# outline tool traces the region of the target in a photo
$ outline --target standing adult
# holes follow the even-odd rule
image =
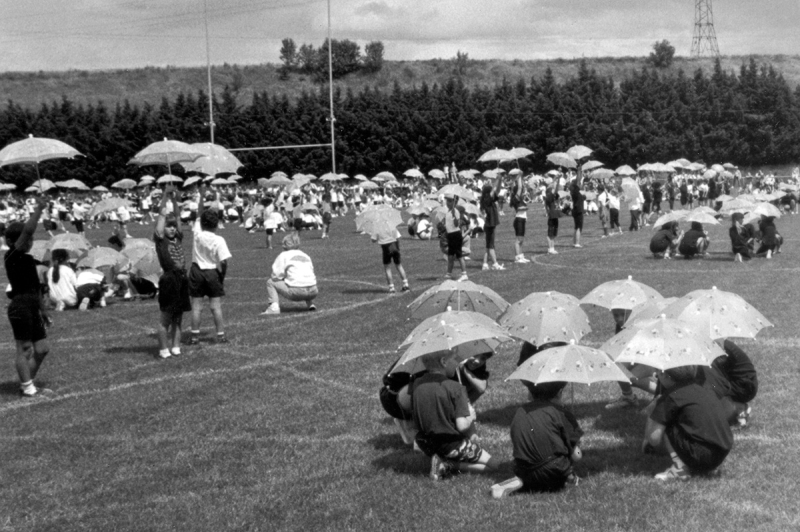
[[[26,223],[14,222],[7,227],[5,236],[9,248],[4,255],[4,265],[11,289],[7,313],[16,344],[15,366],[20,380],[20,392],[25,397],[44,396],[53,395],[52,391],[35,385],[34,380],[45,358],[49,352],[45,324],[48,319],[42,304],[40,279],[33,257],[28,254],[33,244],[33,236],[42,213],[47,203],[45,197],[37,197],[35,209]]]
[[[480,208],[484,212],[485,220],[484,226],[485,244],[486,249],[483,258],[483,263],[482,270],[490,270],[489,259],[492,261],[491,270],[505,270],[504,266],[497,261],[495,246],[495,233],[496,227],[499,223],[498,197],[502,180],[498,173],[494,186],[491,183],[487,183],[483,186],[480,201]]]

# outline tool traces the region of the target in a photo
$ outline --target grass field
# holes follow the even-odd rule
[[[545,220],[538,207],[530,215],[525,253],[535,259],[530,265],[513,265],[511,217],[507,214],[498,233],[498,252],[508,271],[480,272],[480,259],[468,263],[471,280],[489,286],[513,303],[533,291],[557,290],[582,297],[599,283],[631,275],[669,297],[712,286],[739,293],[775,323],[755,340],[739,342],[756,364],[761,384],[749,428],[735,433],[735,445],[718,478],[663,484],[652,479],[669,461],[638,453],[645,419],[633,410],[607,411],[603,406],[619,393],[614,383],[567,388],[567,401],[585,431],[581,486],[557,494],[521,495],[497,501],[490,498],[489,486],[510,476],[511,447],[508,432],[512,416],[527,394],[519,383],[502,381],[514,368],[518,345],[506,344],[488,364],[492,375],[489,392],[476,404],[483,447],[504,462],[503,470],[492,476],[465,475],[436,484],[428,478],[429,460],[406,449],[376,397],[382,375],[396,357],[395,348],[414,326],[405,308],[415,294],[441,280],[445,268],[436,242],[402,241],[403,260],[412,282],[412,295],[387,295],[378,246],[354,232],[352,216],[335,219],[330,240],[320,240],[318,232],[303,233],[303,248],[314,261],[320,289],[316,314],[287,306],[280,316],[259,316],[266,307],[265,280],[276,251],[266,251],[262,234],[250,235],[232,225],[221,231],[232,251],[224,307],[230,344],[185,346],[183,357],[162,361],[156,359],[157,304],[153,301],[111,304],[105,310],[57,313],[50,333],[52,349],[39,377],[60,395],[52,401],[29,401],[18,398],[10,328],[2,318],[0,393],[0,531],[56,530],[370,530],[705,530],[799,530],[800,500],[798,496],[800,417],[797,407],[800,304],[797,300],[800,217],[785,217],[776,224],[786,239],[784,252],[771,261],[732,262],[726,224],[711,228],[711,257],[705,260],[653,260],[647,250],[651,229],[600,240],[597,217],[587,216],[583,250],[571,248],[571,220],[563,219],[557,257],[545,255]],[[608,312],[590,308],[593,331],[584,341],[596,346],[613,334],[613,322]],[[209,310],[202,315],[206,338],[214,336]],[[105,243],[105,230],[88,234],[95,244]],[[134,236],[148,236],[153,227],[134,226]],[[481,241],[472,243],[476,256],[484,249]]]

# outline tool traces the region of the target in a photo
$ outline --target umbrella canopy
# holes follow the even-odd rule
[[[659,300],[664,298],[657,291],[646,285],[633,280],[630,275],[627,279],[611,281],[603,283],[595,288],[580,300],[580,304],[591,304],[610,309],[631,309],[651,300]]]
[[[278,186],[288,185],[294,182],[286,176],[277,175],[273,175],[269,179],[259,178],[258,181],[259,185],[263,187]]]
[[[589,148],[582,145],[576,145],[569,148],[566,153],[573,159],[577,161],[578,160],[589,156],[594,152]]]
[[[663,314],[666,307],[678,300],[676,297],[671,297],[660,300],[651,300],[641,305],[634,307],[630,312],[626,320],[626,323],[634,323],[637,321],[650,320],[658,318]]]
[[[48,242],[48,249],[51,251],[55,249],[64,249],[68,251],[71,258],[77,258],[92,247],[88,240],[86,238],[75,233],[63,233],[52,237]]]
[[[437,191],[437,194],[446,196],[453,196],[461,198],[465,200],[470,201],[474,200],[474,195],[471,191],[460,185],[454,184],[449,184],[444,186]]]
[[[394,236],[396,231],[396,227],[403,223],[401,212],[387,205],[382,208],[366,210],[359,214],[356,218],[356,229],[364,232],[372,237],[389,236]]]
[[[113,188],[126,189],[130,189],[135,187],[138,184],[132,179],[125,178],[112,184],[111,187]]]
[[[625,198],[629,201],[636,199],[641,192],[639,186],[636,181],[629,177],[625,177],[627,178],[623,178],[621,185]]]
[[[770,203],[760,202],[750,211],[754,214],[758,214],[763,216],[772,217],[781,217],[781,211],[774,205]]]
[[[47,179],[38,179],[29,187],[25,189],[26,192],[47,191],[57,186],[51,181]]]
[[[585,162],[581,167],[583,171],[589,171],[604,166],[604,163],[594,160],[593,160]]]
[[[689,215],[689,211],[683,210],[675,210],[659,217],[653,224],[653,229],[659,228],[665,224],[676,221],[680,221],[684,219]]]
[[[341,181],[342,178],[336,174],[329,172],[324,174],[318,178],[322,181]]]
[[[697,222],[702,224],[719,225],[719,222],[715,216],[703,211],[698,209],[694,209],[685,217],[684,221],[689,222]]]
[[[702,176],[704,179],[712,179],[716,178],[718,174],[715,170],[711,169],[709,169],[704,172]]]
[[[721,173],[726,170],[725,169],[724,166],[723,166],[719,164],[713,164],[710,169],[718,173]]]
[[[200,158],[190,162],[183,162],[179,164],[187,171],[191,171],[209,175],[214,175],[222,173],[234,173],[243,165],[235,155],[225,148],[219,145],[210,143],[195,143],[190,145],[191,149],[202,154]]]
[[[581,307],[579,300],[573,295],[554,292],[534,292],[521,300],[511,305],[507,312],[500,318],[499,323],[507,329],[510,335],[538,346],[553,342],[567,342],[579,340],[591,331],[588,317]]]
[[[511,340],[506,331],[490,318],[480,313],[467,311],[449,311],[429,317],[418,325],[401,344],[399,348],[408,347],[398,361],[399,365],[428,354],[451,351],[458,348],[458,355],[464,359],[479,353],[493,350],[503,342]]]
[[[737,198],[731,200],[723,202],[722,208],[718,211],[722,214],[731,214],[735,212],[749,212],[753,210],[756,205],[752,202]]]
[[[370,181],[366,181],[360,184],[360,186],[365,190],[375,189],[379,189],[380,188],[378,184]]]
[[[688,324],[683,321],[661,317],[654,320],[639,321],[614,336],[604,343],[600,349],[606,352],[618,363],[623,362],[646,365],[660,370],[689,365],[702,365],[709,366],[718,357],[726,353],[710,338],[697,332]]]
[[[176,183],[182,183],[183,179],[177,176],[171,174],[167,174],[160,177],[155,182],[159,184]]]
[[[229,185],[230,183],[227,179],[221,178],[216,178],[211,181],[211,185],[220,186],[218,185],[226,186],[224,185]]]
[[[435,179],[445,179],[446,175],[442,170],[438,169],[433,169],[428,172],[429,176]]]
[[[162,272],[155,249],[143,248],[142,247],[130,249],[126,246],[125,250],[123,250],[123,254],[130,262],[130,273],[147,280],[157,286]]]
[[[43,240],[35,240],[32,242],[32,246],[28,254],[30,255],[36,260],[40,262],[49,261],[50,259],[50,254],[49,241]]]
[[[119,268],[128,262],[128,259],[121,253],[111,248],[105,247],[95,247],[84,252],[78,259],[77,264],[77,268],[99,268],[105,266],[110,266]]]
[[[183,187],[187,187],[192,185],[198,182],[202,181],[202,178],[198,176],[191,176],[184,181]]]
[[[769,320],[737,294],[712,288],[711,290],[696,290],[687,294],[665,308],[663,314],[668,318],[672,318],[684,321],[691,327],[701,333],[707,335],[712,339],[733,337],[744,338],[754,338],[761,329],[774,326]]]
[[[685,165],[682,161],[678,160],[674,160],[667,163],[666,164],[671,167],[678,169],[676,168],[684,169],[689,162],[687,161]]]
[[[107,192],[109,191],[108,188],[99,185],[92,188],[93,191],[102,192]]]
[[[574,158],[567,153],[559,152],[555,152],[547,155],[546,159],[551,163],[557,166],[568,168],[576,168],[577,164]]]
[[[518,159],[526,157],[535,153],[531,150],[523,147],[515,147],[508,151],[512,154],[514,159]]]
[[[182,163],[191,163],[206,155],[190,145],[180,141],[165,139],[162,141],[154,142],[136,154],[128,163],[139,166],[160,165],[169,167],[173,164]]]
[[[56,186],[63,188],[68,188],[82,190],[89,190],[89,187],[81,181],[74,179],[70,179],[70,180],[58,182],[57,181]]]
[[[680,158],[675,161],[683,165],[683,167],[689,167],[692,163],[688,159],[684,158]]]
[[[479,162],[487,162],[509,160],[516,159],[515,155],[509,151],[496,148],[486,152],[480,156],[477,160]]]
[[[595,169],[591,174],[592,178],[605,181],[606,180],[613,178],[615,174],[612,170],[603,168]]]
[[[631,382],[620,367],[603,351],[586,346],[578,345],[572,340],[569,345],[555,347],[547,349],[534,355],[517,368],[506,380],[522,380],[538,384],[548,382],[565,382],[589,384],[605,381],[612,381]]]
[[[635,170],[631,167],[628,165],[624,165],[619,167],[615,170],[616,175],[627,176],[632,176],[637,174],[636,170]]]
[[[404,176],[412,178],[422,178],[425,176],[424,175],[420,170],[416,168],[406,170],[403,174]]]
[[[131,202],[125,199],[116,197],[107,198],[100,201],[93,206],[88,215],[89,219],[90,219],[99,214],[116,210],[122,206],[128,208],[131,206]]]
[[[424,319],[446,311],[450,308],[459,311],[470,311],[480,313],[495,319],[505,312],[510,305],[498,294],[487,287],[468,281],[460,281],[447,280],[440,284],[430,288],[414,300],[408,307],[413,318]]]
[[[387,171],[383,171],[379,173],[373,178],[374,179],[379,177],[387,181],[396,181],[396,178],[392,172]]]
[[[415,204],[406,209],[407,213],[413,216],[430,215],[430,209],[422,204]]]
[[[39,170],[38,165],[42,162],[48,160],[66,158],[71,159],[82,154],[72,147],[65,143],[56,139],[40,138],[29,135],[28,138],[18,141],[12,143],[0,150],[0,167],[18,164],[35,164],[38,179],[39,175]]]

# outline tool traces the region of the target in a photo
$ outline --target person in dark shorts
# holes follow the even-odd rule
[[[732,224],[729,230],[729,234],[735,261],[742,262],[743,257],[749,259],[753,257],[754,233],[751,229],[751,225],[743,225],[744,216],[742,213],[736,212],[731,215]]]
[[[384,270],[388,285],[388,292],[394,294],[396,291],[391,270],[391,265],[393,262],[402,280],[402,292],[406,292],[410,290],[408,280],[403,266],[401,262],[401,256],[399,244],[400,233],[395,229],[389,229],[378,233],[372,236],[372,241],[381,245],[382,251],[382,261],[384,266]]]
[[[572,215],[574,223],[574,230],[573,247],[577,248],[581,248],[580,240],[583,227],[584,217],[585,196],[581,193],[582,187],[582,172],[579,168],[577,177],[570,187],[570,194],[572,202]]]
[[[758,389],[758,383],[757,374],[754,365],[746,353],[736,344],[732,341],[727,339],[716,339],[717,343],[722,346],[726,354],[715,359],[711,366],[702,366],[698,367],[697,383],[714,392],[721,402],[729,424],[736,427],[744,427],[748,424],[750,415],[752,410],[749,404],[756,396]]]
[[[573,470],[573,464],[582,458],[582,452],[579,446],[580,439],[583,434],[575,417],[562,406],[561,395],[567,382],[548,382],[537,384],[523,381],[531,396],[531,403],[519,408],[512,421],[510,431],[514,461],[514,473],[522,482],[522,489],[529,491],[558,491],[568,484],[574,485],[578,483],[578,479]]]
[[[190,342],[193,346],[199,344],[200,329],[199,329],[204,297],[209,297],[212,315],[216,329],[216,342],[227,343],[227,337],[225,336],[221,300],[224,295],[224,280],[227,270],[227,261],[232,257],[224,238],[214,233],[218,226],[219,220],[217,210],[204,208],[204,187],[201,185],[198,209],[198,218],[193,227],[193,245],[192,264],[188,276],[189,292],[192,307],[191,326],[192,336]]]
[[[722,404],[712,391],[696,383],[697,366],[682,366],[658,372],[658,379],[663,391],[647,421],[642,448],[643,452],[653,452],[670,455],[672,466],[654,477],[658,480],[687,479],[694,475],[710,473],[722,464],[732,448],[733,438]]]
[[[559,218],[562,214],[559,204],[558,188],[559,184],[559,179],[557,176],[553,181],[552,187],[548,188],[545,197],[545,205],[548,219],[547,224],[548,228],[547,232],[548,254],[559,254],[555,248],[555,240],[558,234]]]
[[[505,270],[504,266],[497,261],[495,246],[495,231],[499,223],[498,194],[503,180],[498,173],[494,187],[488,182],[483,186],[480,201],[480,207],[485,215],[484,231],[486,252],[484,253],[482,270],[490,270],[489,260],[492,260],[491,270]]]
[[[428,373],[415,380],[411,385],[412,410],[414,422],[419,429],[415,439],[418,446],[425,454],[431,457],[430,477],[434,480],[439,480],[458,471],[467,472],[482,472],[494,470],[498,465],[497,461],[466,435],[471,429],[476,417],[474,411],[470,407],[465,388],[448,377],[456,372],[458,361],[451,351],[427,354],[422,359]]]
[[[773,216],[763,216],[759,222],[759,231],[761,234],[761,244],[755,255],[765,254],[765,258],[771,259],[775,253],[780,253],[783,242],[783,237],[779,234],[775,225]]]
[[[445,227],[447,244],[447,272],[446,276],[448,279],[452,277],[452,271],[456,260],[458,260],[462,271],[459,281],[465,281],[469,279],[466,270],[466,265],[462,250],[463,246],[463,235],[461,230],[462,220],[464,213],[457,205],[458,199],[454,196],[446,197]]]
[[[710,242],[708,237],[708,233],[703,228],[702,224],[698,222],[692,222],[690,230],[685,233],[678,248],[678,252],[686,258],[690,259],[696,255],[705,256],[708,247]]]
[[[43,210],[47,204],[45,197],[37,197],[35,210],[24,224],[20,222],[11,223],[6,229],[5,236],[9,248],[4,255],[4,265],[11,289],[9,295],[11,300],[8,306],[7,314],[16,344],[15,366],[20,380],[20,393],[25,397],[45,397],[53,395],[52,391],[34,384],[35,379],[42,364],[49,351],[45,326],[50,321],[43,307],[40,278],[33,257],[28,254],[33,244],[33,237]]]
[[[159,350],[159,358],[164,359],[181,354],[181,333],[183,313],[192,310],[189,294],[188,283],[185,266],[185,255],[183,247],[183,233],[179,227],[179,208],[174,187],[169,185],[161,200],[153,239],[156,245],[156,251],[163,273],[158,282],[158,297],[161,316],[158,332]],[[175,213],[167,213],[167,204],[171,197]]]

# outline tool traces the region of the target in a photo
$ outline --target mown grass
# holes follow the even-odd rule
[[[502,218],[498,250],[507,272],[481,272],[479,259],[469,262],[470,279],[491,287],[512,302],[533,291],[558,290],[581,297],[600,282],[630,275],[670,297],[713,286],[741,294],[776,324],[753,341],[741,341],[757,366],[761,385],[750,428],[736,433],[734,448],[718,478],[660,485],[652,478],[668,461],[638,453],[645,419],[633,411],[606,411],[603,406],[619,392],[613,383],[568,388],[567,400],[585,431],[581,486],[560,493],[491,499],[488,486],[510,476],[509,423],[526,394],[518,383],[502,381],[514,368],[518,346],[506,344],[490,362],[491,388],[476,406],[483,445],[505,465],[493,476],[467,475],[440,483],[428,480],[428,460],[406,448],[376,398],[381,376],[396,357],[395,348],[414,326],[405,308],[415,294],[441,279],[444,269],[436,242],[402,241],[401,246],[414,291],[411,295],[386,295],[378,247],[353,231],[352,217],[335,219],[331,240],[320,240],[317,233],[303,233],[303,247],[314,260],[321,290],[316,314],[288,306],[280,316],[258,316],[265,307],[264,281],[275,253],[264,249],[263,234],[249,235],[232,225],[221,231],[233,252],[224,307],[231,343],[222,347],[206,342],[177,359],[157,361],[154,334],[158,306],[152,301],[113,304],[103,311],[58,313],[51,333],[52,350],[40,377],[61,395],[56,401],[26,402],[17,397],[11,336],[7,322],[2,320],[0,391],[0,530],[552,530],[796,530],[800,524],[800,506],[796,494],[800,421],[795,404],[798,385],[797,274],[799,217],[785,217],[777,223],[788,242],[775,260],[734,264],[728,253],[726,226],[710,228],[713,241],[709,260],[653,260],[647,252],[650,229],[601,240],[596,217],[588,217],[583,250],[570,248],[571,220],[563,219],[558,256],[544,255],[544,217],[531,213],[525,251],[536,258],[532,265],[513,265],[511,217]],[[608,311],[590,308],[593,331],[585,341],[596,346],[614,332]],[[204,313],[204,333],[213,337],[209,312]],[[105,241],[105,231],[88,235],[96,244]],[[153,229],[135,226],[135,236],[145,236]]]

